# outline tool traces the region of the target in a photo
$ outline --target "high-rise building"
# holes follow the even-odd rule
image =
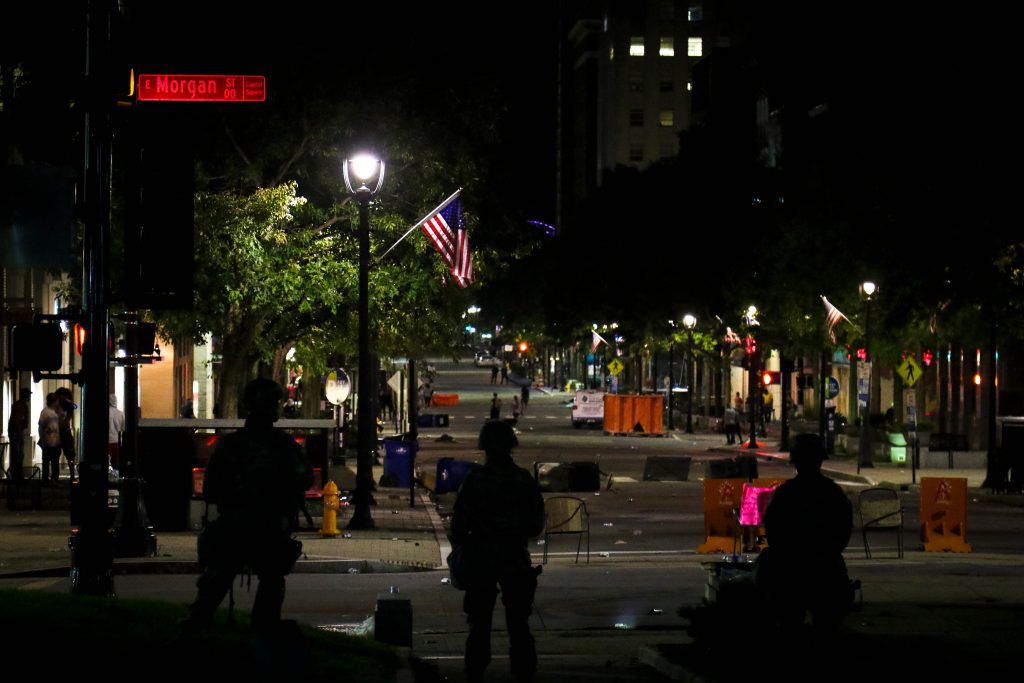
[[[562,6],[559,105],[559,229],[571,226],[576,208],[599,186],[605,173],[621,166],[641,170],[661,160],[675,158],[679,151],[679,134],[690,126],[694,67],[712,48],[729,47],[733,23],[728,8],[739,3],[719,0],[566,0]]]

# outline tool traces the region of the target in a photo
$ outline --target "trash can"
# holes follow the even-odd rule
[[[889,433],[888,437],[891,462],[899,466],[906,466],[906,461],[907,441],[902,433]]]
[[[392,437],[383,439],[385,451],[383,467],[382,486],[396,486],[402,488],[408,488],[412,483],[412,472],[418,445],[416,441],[408,441],[401,437],[396,438]]]
[[[472,470],[481,467],[477,464],[469,461],[457,460],[450,457],[439,458],[437,464],[435,490],[435,494],[441,494],[458,491],[464,479]]]

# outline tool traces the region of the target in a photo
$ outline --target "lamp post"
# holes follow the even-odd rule
[[[675,324],[675,320],[669,320],[669,323],[672,328],[669,355],[668,385],[667,390],[667,401],[669,420],[669,430],[674,431],[673,398],[674,360],[675,337],[674,334]]]
[[[369,154],[361,154],[345,161],[343,169],[346,188],[357,199],[359,214],[359,267],[358,336],[357,459],[356,490],[354,498],[355,508],[347,529],[371,529],[375,526],[370,512],[372,480],[372,467],[376,441],[376,426],[372,407],[377,377],[371,362],[369,336],[369,294],[368,290],[369,252],[369,204],[382,187],[385,173],[385,166],[383,161]]]
[[[870,424],[872,385],[871,379],[873,372],[873,359],[871,355],[870,338],[870,303],[878,288],[874,282],[866,281],[859,286],[860,293],[864,300],[865,314],[865,364],[868,368],[866,385],[867,389],[867,397],[865,413],[861,423],[861,433],[857,472],[863,467],[868,468],[873,467],[872,459],[871,428]]]
[[[758,310],[756,306],[750,305],[746,311],[745,320],[748,331],[747,341],[749,410],[750,436],[747,448],[753,450],[758,448],[756,433],[757,403],[760,399],[760,389],[758,379],[757,344],[753,332],[760,324],[757,318]]]
[[[693,377],[694,374],[693,369],[693,331],[698,319],[693,314],[686,314],[683,318],[683,323],[688,333],[688,345],[687,350],[688,354],[686,367],[687,371],[687,419],[685,432],[688,434],[693,434],[692,419],[692,397],[694,384]]]

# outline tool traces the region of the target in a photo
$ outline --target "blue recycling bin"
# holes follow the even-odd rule
[[[474,469],[482,466],[470,461],[458,460],[448,457],[438,459],[436,474],[435,489],[435,494],[442,494],[457,491],[468,474]]]
[[[416,441],[406,441],[399,438],[386,438],[383,440],[385,452],[382,481],[389,485],[405,488],[412,486],[412,471],[418,446]]]

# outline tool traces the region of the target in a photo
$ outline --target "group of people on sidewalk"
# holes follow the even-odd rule
[[[62,454],[67,464],[70,481],[76,481],[77,454],[73,424],[74,414],[78,407],[74,402],[71,390],[65,387],[60,387],[46,395],[45,404],[37,417],[38,442],[41,452],[41,477],[44,482],[58,482],[60,475],[60,459]],[[24,387],[19,391],[19,398],[12,404],[7,426],[8,439],[8,457],[7,478],[13,481],[19,481],[25,478],[25,447],[30,441],[30,411],[31,390]],[[124,414],[117,406],[116,396],[111,394],[109,399],[108,442],[108,457],[110,466],[116,469],[119,464],[121,437],[124,430]]]

